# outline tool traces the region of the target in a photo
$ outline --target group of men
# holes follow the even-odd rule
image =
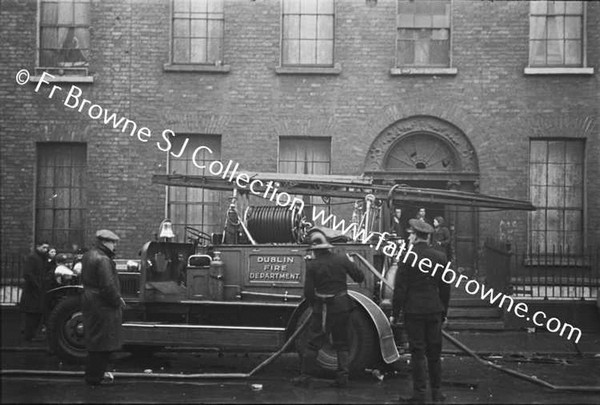
[[[312,307],[312,311],[308,334],[308,341],[301,359],[301,375],[293,380],[294,384],[302,386],[309,386],[311,381],[311,373],[314,369],[318,352],[330,334],[333,348],[337,351],[338,366],[334,386],[343,388],[348,384],[349,364],[348,342],[350,313],[354,308],[354,304],[347,293],[347,274],[357,283],[364,281],[364,274],[349,257],[331,252],[332,246],[327,240],[324,233],[317,229],[309,234],[310,249],[314,252],[314,257],[307,259],[304,293],[306,299]],[[413,387],[413,396],[399,400],[412,403],[424,403],[427,399],[427,380],[429,380],[432,401],[436,403],[444,402],[445,397],[441,390],[441,368],[442,326],[446,319],[451,287],[439,277],[433,277],[422,272],[409,261],[397,271],[392,315],[390,319],[392,323],[403,320],[408,337],[411,356]],[[428,258],[432,263],[446,265],[447,259],[444,253],[429,246],[429,240],[435,229],[423,219],[410,219],[407,240],[412,246],[412,250],[420,258]]]

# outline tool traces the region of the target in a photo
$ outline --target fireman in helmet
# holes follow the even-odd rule
[[[332,344],[337,352],[338,367],[335,381],[333,385],[341,388],[347,386],[349,373],[349,345],[348,326],[350,314],[355,305],[347,292],[347,274],[358,283],[364,281],[364,275],[354,262],[345,255],[337,254],[330,251],[333,247],[327,240],[324,233],[316,228],[308,232],[310,248],[314,253],[314,258],[307,260],[304,293],[306,300],[312,308],[312,313],[308,333],[307,345],[304,349],[301,362],[301,375],[292,380],[295,385],[309,387],[311,380],[310,374],[316,371],[316,360],[318,352],[331,335]]]

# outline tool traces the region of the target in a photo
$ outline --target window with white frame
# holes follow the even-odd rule
[[[71,250],[73,243],[83,247],[85,243],[86,202],[85,193],[85,175],[87,167],[87,159],[86,144],[73,142],[37,143],[36,209],[35,216],[35,240],[48,240],[58,250]]]
[[[40,7],[39,46],[38,67],[57,67],[68,68],[87,67],[89,61],[90,39],[90,0],[40,0]]]
[[[173,0],[172,21],[172,42],[171,63],[176,64],[207,64],[214,65],[223,60],[224,20],[223,0]]]
[[[583,67],[585,51],[584,46],[584,10],[585,4],[581,1],[531,1],[530,6],[529,53],[529,66],[534,67]]]
[[[330,67],[334,65],[334,0],[283,0],[282,6],[282,66],[317,66]]]
[[[168,217],[172,222],[175,235],[174,241],[186,242],[186,226],[192,227],[209,234],[213,232],[222,232],[223,225],[222,220],[221,203],[222,193],[218,191],[200,188],[188,187],[177,187],[169,186],[168,195]],[[208,175],[208,165],[215,160],[220,160],[221,148],[221,139],[219,135],[179,134],[171,139],[172,147],[168,155],[168,173],[186,175]],[[193,161],[195,150],[201,146],[206,146],[197,152]],[[180,152],[185,144],[184,153]],[[197,166],[206,166],[203,169]],[[176,157],[171,154],[180,155]]]
[[[451,44],[450,39],[451,17],[451,0],[397,0],[397,28],[396,67],[450,67]]]
[[[583,247],[583,208],[584,186],[584,141],[579,139],[531,139],[530,144],[530,168],[529,183],[531,203],[538,209],[529,214],[529,250],[533,253],[547,254],[568,252],[572,254],[581,254]]]

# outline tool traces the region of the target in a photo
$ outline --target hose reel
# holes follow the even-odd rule
[[[301,242],[303,230],[303,218],[302,213],[297,206],[290,207],[274,206],[250,206],[245,210],[244,219],[248,230],[257,243],[296,243]]]

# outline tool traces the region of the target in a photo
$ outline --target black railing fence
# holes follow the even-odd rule
[[[3,253],[0,257],[0,304],[14,304],[19,302],[22,288],[23,278],[22,280],[24,254],[10,253]]]
[[[484,245],[484,262],[486,278],[486,284],[498,291],[518,297],[544,299],[597,299],[600,286],[600,246],[590,247],[574,252],[568,248],[560,246],[547,246],[542,249],[537,247],[528,249],[519,250],[517,246],[511,246],[503,242],[487,239]]]

